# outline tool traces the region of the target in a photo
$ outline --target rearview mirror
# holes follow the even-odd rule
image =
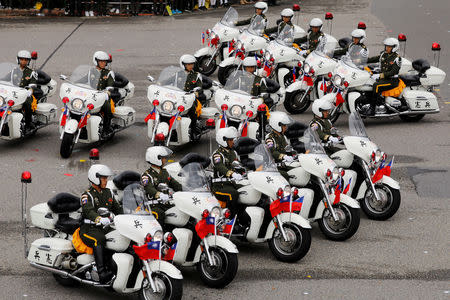
[[[158,190],[160,191],[164,191],[170,188],[168,186],[166,183],[159,183],[157,187]]]
[[[98,215],[102,217],[109,217],[110,212],[109,211],[107,208],[101,207],[97,210]]]
[[[67,76],[62,74],[58,77],[62,80],[67,80]]]
[[[155,82],[155,80],[152,76],[148,75],[147,77],[148,81],[153,82]]]

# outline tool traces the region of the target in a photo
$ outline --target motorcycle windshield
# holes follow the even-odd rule
[[[177,90],[179,90],[183,91],[187,79],[187,75],[185,71],[181,68],[176,66],[169,66],[162,70],[162,71],[157,81],[157,84]]]
[[[278,169],[273,157],[266,144],[261,144],[254,148],[253,158],[255,163],[255,170],[257,171],[270,172],[278,172]]]
[[[9,83],[10,85],[19,86],[23,75],[23,71],[19,68],[17,64],[9,63],[10,62],[5,62],[0,64],[0,81],[2,81],[5,83]]]
[[[232,7],[230,7],[220,21],[220,23],[226,26],[231,27],[235,27],[235,23],[238,19],[238,12]]]
[[[198,192],[210,192],[209,181],[203,168],[200,163],[193,162],[186,165],[182,168],[181,173],[181,182],[183,191]]]
[[[316,54],[323,57],[333,57],[335,49],[336,49],[337,45],[337,40],[333,38],[327,34],[325,34],[320,40],[320,41],[314,52]]]
[[[123,195],[123,199],[122,201],[124,214],[139,215],[152,215],[151,212],[145,204],[146,200],[145,191],[141,184],[137,183],[134,183],[127,186],[124,190]]]
[[[290,47],[292,46],[294,39],[294,28],[290,26],[286,25],[280,32],[279,30],[276,40],[276,42],[282,45]]]
[[[255,75],[251,73],[244,71],[239,70],[231,74],[226,83],[224,88],[229,91],[250,95],[252,90],[255,79]]]
[[[368,138],[368,136],[365,129],[365,126],[358,112],[352,112],[349,117],[349,129],[352,136],[355,136]]]
[[[304,143],[305,145],[305,149],[308,154],[326,154],[325,150],[318,135],[316,131],[311,129],[312,128],[308,128],[305,132],[303,138]]]
[[[266,25],[266,20],[261,16],[259,15],[255,17],[250,25],[247,30],[248,30],[249,33],[259,36],[261,36]]]
[[[70,77],[70,81],[75,84],[78,84],[87,85],[96,90],[97,88],[100,77],[100,70],[93,66],[85,65],[81,65],[77,67],[76,67],[74,71],[72,73]]]
[[[346,55],[341,58],[341,61],[346,65],[350,67],[360,69],[367,65],[368,55],[368,51],[360,46],[361,45],[352,45],[347,52]]]

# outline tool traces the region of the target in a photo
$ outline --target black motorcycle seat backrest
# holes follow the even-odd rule
[[[245,137],[241,137],[236,140],[234,146],[234,150],[237,152],[239,156],[246,155],[253,153],[255,148],[260,144],[260,141],[251,138]]]
[[[275,93],[280,89],[280,85],[274,80],[267,78],[265,79],[266,83],[267,91],[269,93]]]
[[[347,37],[345,37],[340,39],[339,39],[338,43],[340,47],[344,49],[345,48],[352,42],[351,38]]]
[[[289,125],[285,133],[286,138],[290,139],[288,140],[301,138],[304,134],[305,130],[309,128],[308,127],[306,124],[299,122],[293,122],[293,123]]]
[[[210,78],[206,76],[202,76],[202,89],[207,90],[205,89],[210,89],[212,87],[213,83],[213,82]]]
[[[188,153],[181,159],[179,163],[182,168],[188,164],[191,163],[197,163],[201,164],[204,169],[205,169],[210,165],[211,161],[209,157],[204,156],[197,153]]]
[[[50,199],[47,203],[48,207],[50,208],[52,212],[59,214],[65,214],[77,211],[81,206],[80,199],[80,197],[72,194],[66,193],[60,193]]]
[[[51,80],[51,77],[43,71],[39,70],[37,70],[38,77],[37,82],[38,85],[44,85],[48,84]]]
[[[115,72],[114,75],[114,79],[115,79],[114,83],[114,87],[119,88],[124,88],[129,82],[129,80],[124,76],[119,73]]]
[[[139,183],[141,179],[141,175],[138,173],[134,171],[124,171],[117,175],[113,178],[113,182],[115,185],[119,190],[123,190],[129,185],[135,183]]]
[[[428,61],[424,59],[417,59],[412,62],[412,67],[421,74],[425,73],[429,68],[430,70],[430,65]]]
[[[291,145],[296,152],[300,154],[306,152],[305,144],[297,139],[293,140],[291,140]]]

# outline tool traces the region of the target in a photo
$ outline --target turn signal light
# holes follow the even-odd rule
[[[202,218],[207,218],[209,215],[209,211],[206,209],[205,209],[202,214]]]
[[[155,99],[155,101],[154,99],[152,103],[153,105],[154,106],[158,106],[159,104],[159,100]]]
[[[346,81],[344,81],[344,85],[346,88],[349,87],[349,83]]]
[[[62,100],[62,102],[66,104],[67,103],[69,102],[69,98],[67,97],[63,97]]]
[[[293,190],[293,194],[294,196],[298,196],[298,194],[299,192],[297,188],[294,188]]]
[[[10,100],[7,102],[9,107],[10,107],[14,106],[15,102],[12,100]]]
[[[371,156],[372,160],[375,160],[375,156],[376,156],[375,152],[372,152]]]
[[[312,68],[310,68],[310,74],[314,74],[315,72],[316,71]]]
[[[253,112],[251,111],[247,111],[246,114],[248,118],[251,118],[253,116]]]
[[[330,78],[332,77],[332,73],[330,71],[328,74],[329,79]]]
[[[92,104],[88,104],[87,106],[88,110],[90,110],[94,109],[94,105]]]
[[[180,105],[178,108],[178,110],[180,113],[184,111],[185,110],[184,106]]]
[[[207,120],[206,123],[206,127],[210,128],[214,128],[215,126],[215,120],[211,118]]]
[[[326,175],[327,177],[331,177],[332,173],[330,169],[328,169]]]
[[[341,169],[341,176],[343,177],[345,174],[345,170],[343,169]]]
[[[229,219],[231,215],[231,211],[229,209],[225,209],[223,213],[223,214],[226,219]]]
[[[165,234],[164,239],[165,243],[170,244],[174,241],[174,235],[170,232],[169,232]]]
[[[222,104],[221,107],[222,111],[228,110],[228,105],[224,104]]]
[[[163,133],[159,133],[155,135],[155,141],[159,141],[160,142],[165,140],[165,137]]]
[[[257,109],[259,112],[265,112],[266,110],[266,106],[267,108],[266,104],[260,104]]]
[[[302,67],[302,63],[300,62],[298,62],[298,67],[301,68]]]
[[[145,242],[147,243],[151,242],[152,238],[151,234],[149,233],[148,233],[145,238]]]
[[[277,196],[280,197],[283,195],[283,189],[281,188],[279,188],[277,192]]]

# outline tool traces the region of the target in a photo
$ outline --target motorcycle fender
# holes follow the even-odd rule
[[[358,202],[358,201],[345,194],[341,194],[340,197],[340,203],[346,204],[348,206],[352,208],[360,209],[360,206]],[[334,199],[334,195],[333,194],[330,198],[331,198],[333,202]]]
[[[155,123],[155,120],[151,119],[149,119],[147,123],[147,134],[150,139],[153,137],[153,129],[154,129],[153,127]]]
[[[350,111],[350,113],[352,113],[356,111],[356,103],[355,105],[356,100],[362,95],[358,92],[349,92],[347,96],[347,100]]]
[[[165,137],[167,137],[169,132],[169,124],[165,122],[160,122],[158,125],[156,132],[156,134],[163,133]]]
[[[88,120],[87,124],[88,140],[90,143],[99,141],[100,138],[99,133],[99,129],[100,123],[102,120],[102,118],[100,116],[92,115],[91,116]]]
[[[186,144],[190,142],[189,130],[190,124],[192,120],[191,119],[186,117],[182,117],[180,121],[177,124],[177,126],[176,131],[177,129],[178,142],[174,144],[178,145],[182,145]]]
[[[249,242],[254,242],[258,239],[259,231],[261,230],[261,226],[263,222],[264,216],[265,213],[263,208],[254,206],[250,206],[245,209],[245,212],[249,215],[251,220],[250,223],[250,227],[247,233],[246,237]]]
[[[385,184],[394,189],[400,189],[400,186],[398,182],[390,177],[384,175],[378,182]],[[367,188],[367,186],[366,181],[363,181],[360,186],[358,191],[356,199],[363,199],[365,195]]]
[[[170,277],[176,279],[183,279],[183,277],[180,271],[172,264],[166,261],[158,260],[153,260],[149,262],[150,270],[153,272],[161,272],[166,274]]]
[[[297,90],[306,90],[308,87],[305,81],[299,80],[289,85],[286,89],[286,93],[291,93]]]
[[[283,213],[279,215],[280,218],[283,223],[289,223],[287,222],[293,223],[303,228],[310,229],[312,228],[309,222],[304,218],[298,214],[294,213]],[[271,239],[273,235],[273,233],[275,229],[275,225],[273,221],[268,225],[268,226],[265,237],[265,239]]]
[[[200,57],[207,56],[212,56],[214,54],[214,50],[212,48],[208,47],[204,47],[198,50],[194,53],[194,55],[198,60]]]
[[[256,138],[259,127],[259,124],[256,122],[249,122],[248,125],[248,137],[256,140],[258,138]]]
[[[321,219],[323,215],[323,213],[325,209],[325,207],[323,201],[320,201],[320,202],[317,207],[314,218],[312,219],[314,220]]]
[[[220,65],[218,66],[223,68],[228,66],[235,65],[237,66],[239,63],[239,62],[238,58],[234,57],[229,57],[225,59],[219,64]]]
[[[119,293],[123,293],[126,289],[127,283],[133,267],[134,259],[132,255],[125,253],[116,253],[111,257],[117,266],[117,270],[116,279],[114,280],[113,287],[114,290]]]
[[[280,84],[281,89],[285,90],[283,89],[287,88],[284,86],[284,77],[289,73],[289,69],[285,68],[280,68],[278,72],[278,81]]]
[[[230,253],[238,253],[238,250],[235,244],[229,240],[229,239],[222,236],[218,236],[211,235],[205,238],[209,246],[216,246],[221,248],[225,250]],[[194,260],[194,264],[195,263],[199,262],[201,253],[202,251],[200,245],[197,248]]]
[[[73,134],[77,131],[78,127],[78,121],[74,119],[71,119],[67,121],[65,126],[64,128],[64,132],[69,134]]]
[[[191,230],[184,228],[175,228],[172,232],[175,236],[177,240],[177,246],[174,257],[173,262],[177,264],[181,265],[185,263],[189,248],[191,247],[192,240],[193,238],[193,233]]]
[[[357,172],[353,170],[347,169],[345,169],[345,175],[341,178],[343,178],[343,186],[344,190],[346,188],[348,184],[350,184],[348,192],[347,191],[346,195],[352,195],[357,179]],[[350,181],[351,179],[351,183]]]

